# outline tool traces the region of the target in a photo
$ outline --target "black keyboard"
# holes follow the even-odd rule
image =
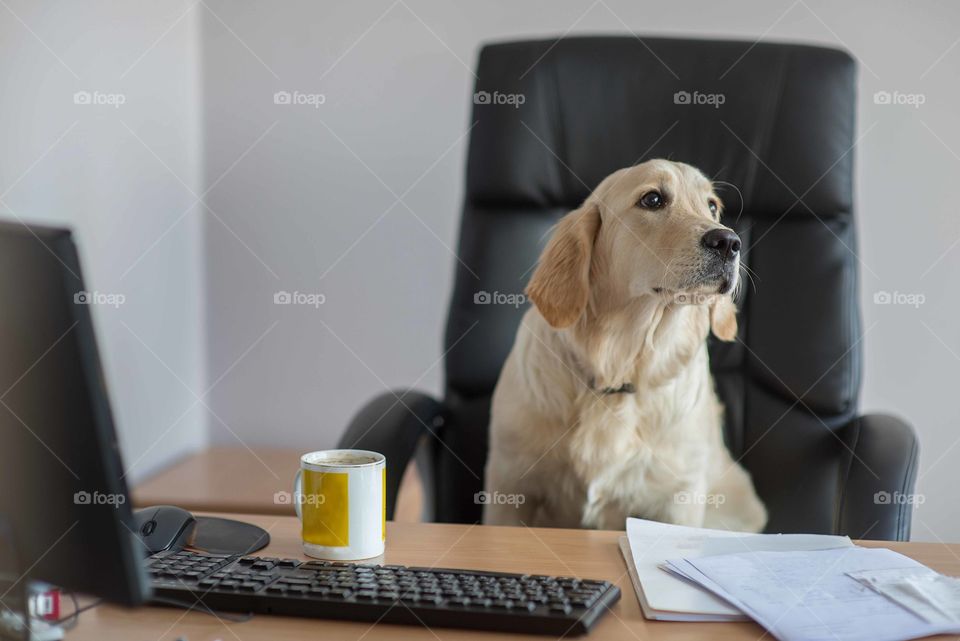
[[[200,607],[201,603],[213,611],[255,613],[486,630],[547,634],[555,636],[585,634],[608,608],[620,599],[620,589],[608,582],[576,578],[389,565],[355,564],[245,556],[232,556],[178,551],[161,553],[147,559],[156,604]]]

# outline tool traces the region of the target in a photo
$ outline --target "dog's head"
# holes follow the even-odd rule
[[[601,183],[580,208],[566,215],[557,225],[526,291],[546,320],[556,328],[568,327],[580,319],[595,288],[608,297],[656,296],[668,304],[700,304],[710,306],[712,331],[723,340],[732,340],[736,333],[735,308],[729,296],[738,283],[741,240],[734,231],[719,222],[723,207],[710,182],[700,171],[689,165],[663,160],[653,160],[614,172]]]

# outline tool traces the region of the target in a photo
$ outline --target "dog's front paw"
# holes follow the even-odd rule
[[[627,513],[621,506],[595,497],[590,497],[583,510],[580,527],[588,529],[615,530],[621,530],[625,528],[625,521]]]

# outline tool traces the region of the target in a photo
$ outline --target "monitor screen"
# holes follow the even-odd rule
[[[97,349],[77,253],[69,231],[0,222],[0,485],[0,513],[12,527],[12,542],[27,578],[44,581],[68,590],[100,596],[108,600],[130,604],[142,603],[147,589],[142,564],[144,554],[132,530],[131,508]]]

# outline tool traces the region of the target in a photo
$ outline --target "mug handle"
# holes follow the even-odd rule
[[[302,469],[298,469],[295,476],[292,496],[296,514],[298,518],[302,521],[301,505],[302,497],[301,483],[302,475]]]

